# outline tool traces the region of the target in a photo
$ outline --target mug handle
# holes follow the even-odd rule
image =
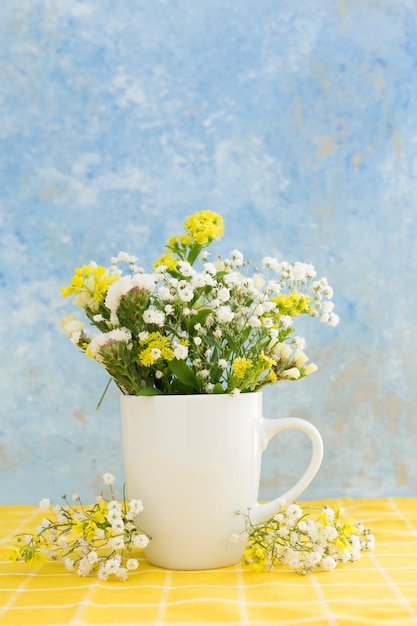
[[[296,484],[281,496],[269,502],[255,505],[250,511],[250,517],[253,524],[260,523],[269,519],[276,514],[282,509],[283,500],[288,504],[294,501],[307,487],[311,482],[319,470],[323,456],[323,442],[319,431],[310,423],[305,420],[299,418],[287,417],[288,418],[270,419],[266,419],[262,418],[260,422],[260,443],[262,452],[266,448],[271,438],[276,434],[284,430],[291,429],[299,430],[307,434],[311,441],[312,445],[312,454],[310,462],[306,470]]]

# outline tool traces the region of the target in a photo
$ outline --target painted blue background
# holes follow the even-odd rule
[[[97,365],[77,352],[60,330],[60,317],[74,310],[59,294],[77,266],[93,259],[104,265],[122,249],[136,255],[148,269],[170,235],[178,233],[185,216],[206,208],[223,214],[227,231],[217,251],[227,254],[236,247],[257,263],[265,254],[313,263],[333,286],[341,325],[335,329],[308,326],[307,351],[320,370],[302,383],[283,383],[264,392],[266,417],[293,415],[310,419],[321,431],[326,449],[322,469],[304,497],[417,495],[417,385],[416,293],[417,161],[417,9],[414,0],[380,1],[207,0],[137,1],[3,0],[0,7],[0,153],[1,303],[0,449],[1,503],[28,503],[77,491],[86,501],[98,493],[101,475],[107,470],[123,481],[117,392],[114,387],[99,412],[95,408],[108,377]],[[307,462],[310,448],[303,438],[284,434],[272,441],[264,458],[261,497],[271,497],[291,483]]]

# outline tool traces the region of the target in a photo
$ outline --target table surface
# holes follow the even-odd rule
[[[130,573],[127,582],[101,581],[94,577],[83,578],[67,571],[61,562],[49,562],[33,569],[25,564],[0,561],[0,626],[78,626],[183,625],[288,626],[357,626],[406,625],[417,624],[417,498],[389,498],[364,500],[339,499],[323,501],[318,504],[341,505],[347,514],[371,528],[376,538],[376,550],[363,552],[360,561],[339,566],[331,572],[320,571],[302,576],[282,566],[271,572],[256,573],[243,564],[215,570],[192,572],[164,570],[150,565],[142,555],[139,570]],[[16,532],[33,532],[43,515],[33,506],[1,506],[0,511],[0,548],[13,545]]]

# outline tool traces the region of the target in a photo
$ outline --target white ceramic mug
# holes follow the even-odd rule
[[[235,564],[241,559],[246,541],[244,516],[237,513],[250,513],[251,520],[256,523],[266,520],[278,512],[281,498],[290,503],[304,491],[316,474],[322,461],[323,449],[322,439],[317,429],[308,422],[298,418],[264,419],[262,415],[262,393],[226,395],[153,396],[149,397],[121,396],[122,437],[128,497],[142,500],[144,507],[138,521],[142,529],[152,536],[145,555],[152,564],[169,569],[209,569]],[[262,453],[273,435],[285,429],[297,429],[307,434],[312,444],[312,456],[308,467],[294,487],[268,503],[258,504],[258,495]],[[231,535],[239,535],[239,541],[232,542]]]

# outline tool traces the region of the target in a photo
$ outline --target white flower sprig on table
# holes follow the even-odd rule
[[[120,503],[114,497],[112,486],[115,480],[113,475],[106,473],[102,478],[110,493],[110,499],[105,499],[102,493],[91,508],[84,507],[77,494],[72,495],[73,505],[68,501],[67,497],[63,496],[64,504],[51,507],[49,499],[43,499],[40,503],[40,508],[46,515],[34,534],[25,534],[18,537],[17,545],[10,550],[7,555],[10,560],[23,561],[30,564],[54,559],[62,560],[67,569],[76,572],[80,577],[96,573],[101,580],[106,580],[112,575],[122,581],[127,579],[128,571],[138,569],[139,560],[135,558],[132,551],[146,547],[151,538],[138,527],[137,518],[143,509],[142,502],[134,499]]]
[[[252,392],[279,381],[301,379],[317,369],[304,352],[305,339],[295,335],[295,319],[301,315],[310,316],[329,326],[336,326],[339,320],[331,300],[333,291],[325,277],[317,278],[315,268],[309,263],[280,261],[267,255],[262,262],[264,272],[249,273],[250,264],[239,250],[233,250],[228,257],[213,263],[208,261],[207,248],[223,235],[223,218],[212,211],[201,211],[184,221],[185,234],[169,238],[166,246],[167,252],[154,262],[152,274],[137,266],[137,258],[123,252],[113,259],[110,267],[99,266],[94,262],[76,269],[70,285],[61,289],[64,297],[74,295],[74,305],[80,308],[96,332],[91,335],[87,332],[85,322],[70,314],[63,319],[63,328],[74,344],[106,369],[123,394],[132,395]]]
[[[274,569],[276,566],[284,564],[301,574],[305,574],[316,569],[332,570],[340,563],[358,560],[363,549],[373,550],[375,543],[374,535],[360,523],[356,523],[353,518],[342,519],[343,510],[339,506],[332,507],[326,506],[315,516],[303,509],[297,504],[291,504],[268,521],[255,525],[251,523],[250,514],[246,515],[246,530],[248,534],[247,546],[243,556],[246,563],[257,571]]]

